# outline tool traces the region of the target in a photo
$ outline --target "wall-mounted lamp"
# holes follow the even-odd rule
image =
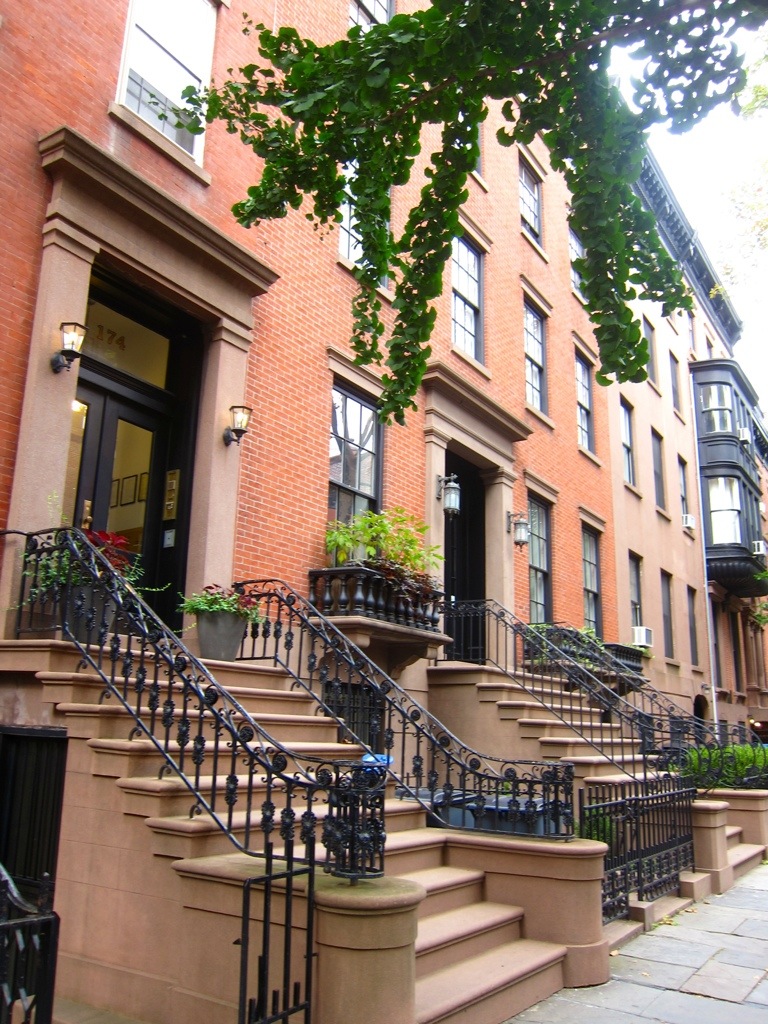
[[[461,490],[455,474],[451,474],[447,476],[438,475],[436,497],[439,502],[442,496],[444,514],[448,516],[458,515],[460,511],[460,502]]]
[[[243,406],[230,406],[231,425],[226,428],[223,435],[224,444],[228,446],[234,442],[239,445],[242,438],[247,431],[252,412],[251,408]]]
[[[506,527],[507,533],[514,533],[514,544],[519,547],[525,546],[529,543],[530,537],[530,526],[525,512],[513,513],[509,511],[506,514]]]
[[[87,331],[86,327],[80,324],[72,322],[62,322],[60,326],[62,345],[62,349],[51,357],[51,366],[54,373],[59,373],[64,369],[69,370],[74,360],[80,357],[82,345]]]

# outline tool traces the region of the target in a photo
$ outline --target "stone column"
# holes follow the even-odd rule
[[[705,872],[710,875],[713,893],[720,894],[728,890],[733,884],[733,870],[728,861],[726,828],[728,821],[728,803],[720,800],[696,800],[693,804],[692,818],[693,822],[694,860],[697,871]]]
[[[383,878],[350,884],[345,880],[322,877],[316,883],[316,946],[318,950],[313,999],[315,1024],[415,1024],[415,947],[418,906],[427,894],[424,888],[416,883],[397,878]]]

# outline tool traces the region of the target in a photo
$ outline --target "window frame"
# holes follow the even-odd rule
[[[656,335],[655,328],[644,315],[642,318],[642,334],[647,343],[648,353],[648,358],[646,364],[646,371],[648,380],[653,384],[657,384],[656,342]]]
[[[524,313],[523,334],[525,358],[525,383],[527,404],[538,411],[546,414],[548,409],[546,358],[546,316],[526,297],[524,301]],[[538,336],[529,329],[531,323],[537,323],[540,329]],[[529,340],[538,347],[538,352],[533,352],[529,344]]]
[[[664,643],[664,658],[675,659],[673,600],[673,576],[664,569],[660,570],[662,625]]]
[[[454,237],[452,244],[451,277],[451,335],[452,347],[478,362],[482,363],[484,358],[483,339],[483,285],[484,253],[466,234]],[[470,253],[475,261],[476,269],[474,276],[456,255],[463,252]],[[464,318],[457,318],[457,307],[459,303],[463,312],[472,311],[474,319],[473,328],[468,329]],[[464,286],[464,280],[474,282],[475,294],[469,293]],[[466,339],[471,339],[471,344],[466,344]]]
[[[195,163],[202,165],[205,133],[194,135],[176,126],[176,120],[171,111],[174,106],[184,106],[180,90],[196,83],[201,88],[211,81],[219,4],[218,0],[196,0],[197,7],[184,7],[185,34],[183,44],[176,36],[171,44],[167,27],[160,22],[160,11],[167,12],[167,7],[146,4],[141,0],[131,0],[126,24],[116,102]],[[176,96],[171,94],[169,76],[185,79]],[[148,71],[153,75],[152,82],[144,76]],[[191,58],[196,65],[194,69],[189,66]]]
[[[349,7],[348,11],[350,27],[361,25],[363,33],[367,31],[372,25],[385,23],[389,21],[392,15],[392,0],[349,0]],[[378,13],[382,8],[386,12],[382,18]],[[353,12],[358,16],[353,16]]]
[[[577,439],[580,447],[594,454],[595,447],[593,405],[592,366],[577,349],[575,355],[577,412]],[[581,369],[583,373],[583,378],[579,376]]]
[[[689,644],[691,664],[695,666],[699,664],[699,653],[698,634],[696,618],[696,606],[697,592],[695,588],[687,585],[687,601],[689,633]]]
[[[712,545],[744,545],[743,507],[740,483],[738,476],[707,476],[707,503],[709,514],[709,530]],[[713,498],[718,497],[718,490],[723,498],[713,505]],[[718,524],[725,524],[725,529]]]
[[[636,474],[634,444],[633,407],[622,398],[620,402],[621,414],[621,426],[623,457],[623,469],[624,483],[636,487]]]
[[[580,273],[574,268],[574,261],[577,259],[583,259],[585,255],[585,249],[580,237],[574,229],[569,226],[569,249],[570,277],[572,290],[583,300],[583,295],[581,289],[582,278]]]
[[[537,245],[542,246],[543,231],[542,179],[534,170],[529,162],[520,154],[519,161],[519,199],[521,223],[521,228]]]
[[[347,520],[356,514],[367,510],[378,511],[381,505],[383,449],[383,430],[377,415],[375,399],[352,387],[345,382],[338,380],[332,385],[329,439],[328,520]],[[357,441],[353,429],[352,436],[344,436],[336,429],[337,413],[337,397],[344,410],[345,417],[349,421],[348,410],[350,402],[359,407]],[[362,460],[358,455],[364,451],[372,463],[370,490],[360,485]],[[353,448],[358,454],[354,483],[350,482],[344,466],[347,455]],[[340,471],[335,477],[332,471],[334,442],[337,446]],[[365,430],[370,430],[370,444],[366,440],[364,434]],[[349,509],[341,508],[345,503]]]
[[[653,428],[651,429],[652,451],[652,457],[654,484],[655,505],[659,508],[666,511],[666,492],[664,466],[664,438]]]
[[[680,492],[681,514],[686,516],[689,512],[688,489],[688,466],[686,461],[682,456],[678,455],[678,469]]]
[[[715,433],[734,433],[735,412],[734,389],[731,384],[723,382],[702,383],[700,390],[701,414],[703,432],[708,434]]]
[[[583,597],[584,606],[583,611],[585,628],[592,628],[599,637],[602,633],[601,567],[600,562],[600,533],[587,525],[582,523],[582,563]]]
[[[670,350],[669,354],[670,368],[671,390],[673,408],[677,413],[682,413],[680,382],[680,366],[679,361],[675,355]]]
[[[642,558],[635,553],[630,551],[628,557],[629,574],[630,625],[635,626],[643,626],[642,591]]]
[[[553,616],[551,576],[552,540],[551,533],[552,505],[529,491],[528,501],[529,542],[528,546],[529,564],[529,619],[530,623],[541,622],[551,622]],[[539,617],[539,608],[543,617]]]

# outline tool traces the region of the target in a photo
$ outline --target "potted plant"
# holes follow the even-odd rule
[[[183,613],[196,615],[201,658],[208,660],[231,661],[235,659],[249,623],[258,623],[262,621],[257,598],[241,593],[230,587],[226,588],[212,583],[199,592],[183,597],[179,609]]]
[[[436,546],[425,546],[424,539],[427,527],[419,518],[399,506],[380,512],[369,510],[359,513],[346,522],[337,520],[328,523],[326,531],[326,548],[333,565],[338,568],[349,566],[352,571],[333,585],[328,573],[325,582],[325,594],[321,597],[319,592],[320,574],[311,573],[316,601],[320,601],[323,611],[330,613],[362,614],[431,629],[435,628],[436,615],[425,607],[436,602],[440,585],[433,575],[443,559]],[[339,594],[344,594],[343,609],[339,607]],[[368,570],[367,576],[361,573],[360,569]]]

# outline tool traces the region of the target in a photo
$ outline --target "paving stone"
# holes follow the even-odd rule
[[[763,971],[716,961],[710,961],[681,986],[680,990],[738,1003],[742,1002],[763,979]]]
[[[763,920],[751,918],[744,921],[742,925],[738,928],[736,933],[741,936],[748,936],[768,940],[768,912]]]
[[[611,979],[604,985],[585,988],[565,990],[564,995],[575,1004],[584,1004],[596,1008],[610,1008],[632,1014],[642,1015],[647,1006],[656,998],[657,993],[653,988],[618,979]]]
[[[766,1013],[764,1007],[755,1003],[727,1004],[720,1000],[688,993],[669,991],[662,991],[642,1015],[645,1019],[661,1021],[667,1024],[725,1024],[766,1024]]]
[[[768,1006],[768,979],[761,982],[756,987],[750,994],[747,999],[747,1002],[753,1003],[757,1003],[761,1005]]]
[[[612,976],[642,985],[677,990],[694,972],[695,968],[667,963],[652,962],[644,959],[639,959],[623,952],[620,956],[611,959]]]
[[[652,933],[646,933],[633,940],[624,947],[622,952],[634,957],[647,960],[699,968],[713,955],[711,944],[684,942]]]
[[[647,1024],[648,1017],[620,1011],[610,1007],[601,1007],[585,1003],[579,1003],[568,997],[574,992],[583,990],[566,989],[519,1014],[503,1024]]]

